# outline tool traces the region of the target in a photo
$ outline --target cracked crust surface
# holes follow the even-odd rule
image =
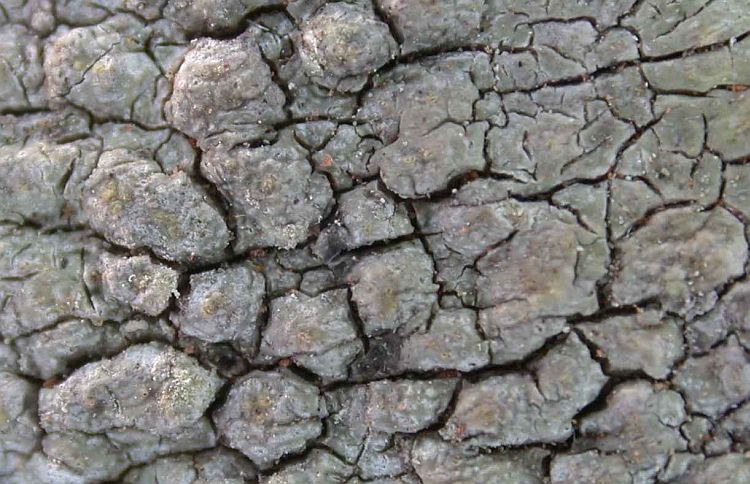
[[[748,278],[750,223],[750,8],[745,0],[455,0],[0,0],[0,483],[181,483],[553,483],[750,482],[750,282]]]

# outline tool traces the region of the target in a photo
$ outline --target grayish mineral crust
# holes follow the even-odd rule
[[[747,245],[742,224],[726,210],[718,208],[705,212],[698,212],[689,208],[676,208],[657,213],[640,229],[619,244],[621,269],[615,275],[611,288],[614,304],[633,304],[655,298],[662,302],[665,308],[689,319],[710,309],[715,304],[717,287],[742,274],[747,260]]]
[[[482,155],[484,135],[487,126],[485,122],[473,123],[466,126],[448,122],[424,133],[416,133],[401,137],[392,144],[374,153],[370,162],[379,167],[382,180],[389,189],[405,198],[418,198],[447,188],[450,181],[473,170],[481,170],[486,165]]]
[[[294,292],[287,296],[275,299],[270,302],[269,322],[263,334],[259,356],[274,360],[291,357],[293,361],[326,379],[346,379],[348,365],[362,349],[362,344],[358,337],[355,323],[352,318],[345,289],[324,292],[312,298],[301,293]]]
[[[343,462],[333,454],[319,449],[313,449],[304,460],[288,466],[279,471],[261,480],[264,484],[324,484],[330,482],[347,482],[347,478],[353,474],[353,467]]]
[[[324,6],[316,14],[301,25],[299,44],[299,50],[303,68],[309,77],[315,82],[326,88],[342,91],[357,91],[363,88],[370,73],[374,72],[395,56],[397,45],[390,33],[387,25],[361,6],[347,3],[332,3]]]
[[[680,432],[679,427],[687,418],[682,397],[675,391],[656,388],[645,381],[637,380],[616,386],[607,398],[606,407],[587,416],[580,423],[581,438],[577,440],[574,447],[583,450],[591,448],[599,450],[602,454],[592,454],[587,463],[583,465],[587,471],[596,475],[606,463],[606,455],[610,453],[622,455],[622,460],[615,465],[624,466],[634,479],[650,482],[660,468],[664,467],[670,455],[675,452],[685,450],[686,443]]]
[[[352,284],[352,299],[363,322],[365,334],[369,336],[385,332],[397,332],[407,334],[426,325],[436,302],[438,286],[432,281],[433,263],[429,256],[418,243],[406,242],[382,252],[368,255],[357,262],[346,277]]]
[[[34,142],[25,146],[11,145],[0,146],[0,211],[0,221],[22,223],[27,222],[45,225],[56,225],[62,223],[63,208],[66,202],[64,195],[67,181],[74,167],[79,151],[75,146],[67,145],[48,144],[43,142]]]
[[[11,339],[53,326],[57,323],[76,318],[89,318],[95,321],[106,319],[120,320],[124,315],[120,307],[109,304],[102,298],[96,268],[99,254],[103,247],[99,241],[82,232],[67,232],[45,233],[34,229],[10,226],[0,226],[0,271],[3,275],[0,279],[0,292],[3,302],[0,308],[0,333],[6,339]]]
[[[190,277],[190,291],[179,298],[178,305],[179,310],[171,314],[171,320],[179,329],[181,334],[212,343],[226,342],[236,344],[244,353],[253,354],[257,345],[259,320],[263,306],[263,299],[265,292],[265,279],[263,275],[254,270],[247,263],[195,274]]]
[[[41,425],[48,432],[72,430],[93,433],[98,433],[113,429],[131,429],[148,431],[157,435],[164,434],[195,424],[212,401],[222,381],[215,375],[200,367],[195,360],[169,347],[153,343],[133,346],[111,359],[106,359],[83,366],[59,385],[41,390],[39,398],[39,412]]]
[[[519,482],[542,483],[545,475],[543,460],[549,455],[547,451],[539,449],[501,451],[493,453],[480,453],[467,447],[446,442],[434,435],[427,435],[417,440],[412,451],[413,464],[417,473],[423,482],[430,482],[438,484],[467,484],[481,482]]]
[[[0,371],[0,380],[3,390],[0,401],[0,478],[13,473],[17,465],[23,460],[26,455],[30,455],[39,444],[42,432],[37,420],[37,407],[36,396],[38,388],[32,383],[19,376],[7,371]]]
[[[178,273],[169,267],[152,260],[147,256],[141,256],[125,258],[105,254],[100,261],[102,266],[101,272],[105,292],[113,299],[120,303],[129,305],[132,309],[154,317],[166,310],[173,295],[177,294]]]
[[[239,142],[261,139],[273,132],[273,124],[284,119],[283,107],[285,100],[282,90],[273,83],[270,70],[253,38],[249,35],[230,40],[217,40],[206,38],[197,41],[188,52],[174,78],[173,92],[165,107],[167,117],[175,128],[198,140],[201,146],[224,146],[228,148]]]
[[[683,393],[691,410],[715,418],[720,416],[727,410],[742,402],[750,396],[750,362],[744,350],[738,343],[735,337],[731,337],[725,344],[714,349],[706,356],[688,358],[676,371],[674,382]]]
[[[50,460],[36,453],[25,472],[45,482],[58,482],[51,476],[63,471],[70,473],[72,482],[90,482],[114,479],[131,466],[147,462],[158,456],[177,452],[198,450],[214,446],[216,441],[211,424],[203,415],[221,385],[221,379],[201,367],[194,359],[163,344],[152,343],[133,345],[115,357],[87,364],[74,371],[64,382],[39,390],[39,417],[42,428],[47,432],[41,445]]]
[[[229,242],[230,235],[220,213],[203,190],[192,182],[183,171],[171,175],[164,174],[158,164],[152,160],[142,159],[124,150],[114,150],[102,156],[97,167],[86,182],[84,189],[84,210],[93,229],[100,233],[110,242],[132,249],[144,247],[150,248],[157,256],[173,261],[192,263],[214,261],[220,258]]]
[[[251,481],[256,478],[256,469],[249,461],[240,455],[227,449],[220,447],[215,449],[201,452],[193,455],[186,454],[164,457],[158,459],[152,463],[129,471],[124,477],[123,481],[128,484],[147,484],[157,482],[167,482],[179,484],[240,483]]]
[[[732,484],[739,484],[750,479],[750,462],[746,455],[738,453],[728,453],[723,455],[702,460],[698,459],[689,464],[684,473],[681,473],[677,476],[680,481],[690,484],[696,484],[707,481],[724,482]]]
[[[582,83],[576,85],[560,87],[545,87],[525,95],[506,95],[505,109],[508,113],[508,121],[505,126],[492,128],[487,135],[491,170],[496,173],[512,177],[522,183],[518,190],[526,193],[542,192],[564,182],[579,179],[592,179],[605,174],[615,163],[619,152],[634,133],[634,127],[615,116],[608,104],[599,98],[595,84]],[[521,111],[515,104],[522,100],[526,104]],[[514,85],[509,91],[517,89]]]
[[[213,182],[229,201],[230,209],[236,226],[237,238],[234,248],[237,253],[251,248],[266,247],[293,248],[307,239],[313,225],[318,224],[329,212],[332,202],[332,192],[326,177],[319,173],[314,173],[307,158],[307,151],[293,139],[288,131],[276,144],[257,148],[236,148],[228,152],[216,150],[208,152],[201,165],[201,169],[207,178]]]
[[[433,317],[428,331],[414,333],[404,340],[400,350],[400,357],[399,366],[403,369],[409,371],[426,371],[438,369],[454,369],[464,371],[469,371],[486,366],[490,362],[489,351],[489,345],[477,330],[477,318],[475,312],[467,309],[456,309],[452,310],[439,310]]]
[[[161,106],[169,90],[169,83],[146,50],[149,30],[136,16],[123,14],[110,17],[99,25],[76,28],[57,33],[45,48],[44,69],[47,90],[52,100],[63,100],[89,111],[95,116],[106,119],[135,121],[151,127],[164,125]]]
[[[565,342],[534,363],[530,374],[515,373],[487,378],[464,386],[459,395],[455,410],[440,433],[446,439],[453,441],[465,441],[482,446],[497,446],[518,445],[536,442],[556,442],[564,440],[572,434],[572,418],[584,407],[596,398],[606,379],[597,363],[590,358],[588,350],[575,335],[570,335]]]
[[[395,200],[393,196],[379,189],[375,181],[341,194],[338,200],[338,211],[332,224],[322,231],[316,243],[315,250],[320,256],[326,259],[331,259],[341,252],[410,234],[413,230],[407,211],[406,205]]]
[[[686,327],[686,339],[691,351],[697,353],[704,353],[726,338],[729,333],[733,332],[743,346],[747,347],[750,343],[749,335],[750,325],[750,284],[745,281],[733,285],[711,311],[701,317],[694,320]]]
[[[654,378],[663,379],[668,376],[672,367],[683,355],[683,343],[682,328],[678,321],[670,317],[662,317],[657,311],[646,311],[630,316],[617,316],[598,322],[585,323],[578,326],[588,340],[601,349],[602,356],[606,359],[610,371],[616,372],[641,371]]]
[[[13,345],[21,355],[17,362],[23,373],[39,378],[48,379],[64,373],[76,366],[78,362],[104,355],[115,355],[133,343],[156,340],[170,342],[174,339],[174,330],[166,321],[160,320],[152,323],[141,319],[135,319],[120,324],[106,323],[102,325],[96,325],[86,320],[72,319],[58,324],[53,328],[41,330],[15,339]]]
[[[287,454],[301,452],[322,433],[321,418],[327,415],[326,407],[317,387],[288,372],[280,371],[263,372],[255,371],[233,385],[224,404],[214,413],[213,417],[221,440],[229,446],[240,451],[261,468],[266,468]]]
[[[745,0],[0,0],[0,483],[17,484],[221,484],[750,483],[750,7]]]
[[[633,476],[629,472],[623,458],[617,455],[611,455],[601,454],[596,451],[587,451],[576,454],[555,456],[552,461],[550,471],[550,482],[558,484],[566,484],[581,483],[594,484],[600,482],[607,482],[615,484],[628,484],[634,482]]]
[[[406,54],[412,54],[416,52],[456,48],[473,45],[479,34],[483,2],[476,0],[461,0],[454,2],[435,2],[420,0],[409,2],[400,2],[396,0],[376,0],[375,3],[392,23],[401,41],[401,53]]]
[[[453,379],[443,380],[411,381],[407,380],[373,382],[367,386],[368,402],[365,413],[365,418],[370,428],[375,431],[389,433],[400,432],[413,433],[428,427],[435,422],[451,400],[456,383]]]

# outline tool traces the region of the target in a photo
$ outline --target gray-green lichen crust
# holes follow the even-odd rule
[[[663,483],[750,483],[750,6],[746,0],[0,0],[0,483],[244,484]]]

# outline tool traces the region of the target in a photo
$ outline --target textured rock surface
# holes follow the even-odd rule
[[[201,146],[223,146],[230,147],[238,142],[262,139],[273,129],[273,124],[284,119],[283,107],[285,100],[282,90],[273,83],[271,71],[264,61],[260,49],[249,35],[230,40],[201,39],[192,46],[174,77],[173,94],[164,108],[172,125],[189,136],[198,140]]]
[[[291,358],[294,362],[326,379],[346,379],[348,366],[362,348],[347,299],[347,290],[340,289],[321,293],[313,298],[296,292],[284,297],[271,300],[269,322],[263,334],[259,357],[274,360],[282,358]]]
[[[104,288],[111,298],[122,304],[127,304],[134,310],[152,316],[160,314],[168,308],[172,296],[177,293],[178,273],[167,266],[157,263],[145,256],[122,258],[105,255],[101,261],[102,266],[101,270]]]
[[[163,173],[159,165],[155,161],[139,159],[136,154],[121,150],[115,150],[102,155],[99,165],[85,182],[83,208],[93,229],[100,233],[110,242],[133,249],[146,247],[152,249],[157,256],[171,261],[184,262],[213,262],[220,258],[230,239],[230,235],[220,213],[203,190],[189,179],[183,171],[170,176]]]
[[[216,482],[226,483],[251,481],[256,478],[257,472],[254,466],[243,457],[220,446],[219,448],[194,454],[179,455],[160,458],[153,462],[141,467],[130,470],[123,478],[123,482],[136,484],[154,482],[169,482],[189,484]]]
[[[675,452],[686,450],[686,443],[680,432],[679,426],[686,420],[684,401],[676,391],[655,388],[647,382],[636,380],[616,386],[606,400],[606,406],[601,410],[594,412],[582,419],[580,426],[582,437],[573,445],[576,450],[597,449],[601,454],[593,454],[581,464],[586,471],[596,475],[607,464],[606,454],[615,453],[622,456],[623,461],[615,464],[623,466],[634,479],[653,480],[658,471],[665,466],[670,456]]]
[[[596,398],[606,379],[597,363],[591,360],[587,348],[574,336],[569,336],[568,340],[537,361],[532,364],[532,374],[513,374],[488,378],[463,387],[459,395],[455,410],[440,433],[444,438],[454,441],[464,441],[483,446],[496,446],[519,445],[537,442],[554,442],[566,440],[573,432],[572,419],[580,410]]]
[[[666,378],[675,364],[683,355],[683,339],[681,326],[674,318],[662,317],[657,311],[647,311],[630,316],[617,316],[598,322],[584,323],[578,326],[585,336],[589,340],[600,349],[601,357],[606,359],[610,371],[617,372],[642,371],[653,378],[662,379]]]
[[[437,285],[432,282],[432,261],[420,244],[407,242],[381,252],[370,254],[357,261],[346,277],[352,286],[351,291],[352,299],[362,320],[364,333],[369,336],[385,332],[409,333],[427,324],[433,307],[437,300]]]
[[[372,182],[340,195],[338,199],[338,208],[335,219],[332,224],[322,231],[315,245],[315,252],[325,259],[331,259],[343,251],[360,247],[410,234],[414,231],[407,213],[406,205],[395,201],[393,196],[379,189],[376,182]]]
[[[325,88],[342,91],[358,91],[364,86],[370,73],[374,72],[395,56],[397,45],[389,31],[388,25],[378,19],[373,12],[356,4],[333,3],[324,6],[313,16],[305,21],[300,30],[299,53],[301,57],[303,68],[311,79]]]
[[[746,0],[22,0],[0,0],[0,482],[9,484],[182,483],[342,483],[353,484],[750,482],[750,262],[750,10]]]
[[[743,274],[748,248],[742,224],[724,209],[715,209],[709,212],[696,212],[687,208],[667,210],[656,214],[641,228],[620,244],[621,259],[617,262],[623,266],[612,282],[612,296],[615,304],[635,304],[653,298],[660,300],[666,309],[673,311],[689,319],[710,309],[716,301],[716,288]]]
[[[332,203],[330,186],[324,175],[313,172],[309,162],[305,159],[307,151],[287,133],[281,140],[272,145],[253,149],[240,147],[230,151],[210,151],[200,165],[207,178],[212,181],[229,201],[237,235],[234,251],[241,252],[251,248],[266,247],[293,248],[307,239],[313,225],[319,223],[328,212]]]
[[[416,471],[423,482],[446,483],[460,483],[491,482],[495,480],[502,482],[542,482],[544,477],[543,461],[549,452],[540,449],[532,448],[528,450],[495,452],[488,454],[482,454],[468,447],[448,443],[434,435],[427,435],[416,441],[412,451],[412,460]]]
[[[288,453],[298,453],[304,450],[310,442],[320,435],[322,428],[321,418],[326,415],[326,409],[317,387],[289,373],[278,371],[267,372],[255,371],[233,385],[224,404],[215,412],[214,417],[221,440],[231,447],[237,449],[262,468],[267,467]]]
[[[42,427],[49,432],[69,430],[96,433],[112,429],[129,428],[148,431],[157,434],[166,433],[192,425],[199,419],[212,401],[221,383],[220,379],[199,366],[195,360],[167,346],[151,344],[133,346],[111,359],[85,365],[57,386],[40,390],[39,403],[39,414]]]
[[[677,369],[674,381],[678,388],[683,392],[691,410],[713,417],[718,417],[750,396],[750,362],[745,352],[733,336],[723,345],[714,349],[707,356],[689,358]]]
[[[254,354],[259,335],[259,322],[263,306],[263,299],[265,292],[265,277],[245,264],[190,275],[190,289],[178,302],[178,310],[172,314],[171,320],[179,329],[181,334],[212,343],[226,342],[236,345],[241,351]]]
[[[65,101],[85,109],[99,118],[132,121],[151,127],[164,125],[161,107],[169,90],[169,83],[147,51],[148,30],[141,21],[134,16],[125,14],[110,17],[99,25],[79,27],[55,34],[45,48],[44,69],[47,90],[52,102]]]

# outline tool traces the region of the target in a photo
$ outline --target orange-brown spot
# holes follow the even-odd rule
[[[57,377],[52,377],[52,378],[45,380],[42,385],[43,388],[51,388],[58,384],[61,380]]]
[[[262,248],[257,248],[255,249],[250,249],[248,252],[248,256],[251,257],[262,257],[266,255],[266,250]]]
[[[329,154],[327,153],[323,155],[321,163],[321,167],[325,168],[329,168],[333,166],[334,162],[333,157]]]
[[[444,370],[439,373],[438,372],[438,377],[442,379],[449,379],[456,378],[460,376],[460,373],[456,370]]]
[[[67,220],[70,221],[70,220],[75,214],[75,208],[70,205],[66,203],[63,207],[61,213],[62,217]]]

